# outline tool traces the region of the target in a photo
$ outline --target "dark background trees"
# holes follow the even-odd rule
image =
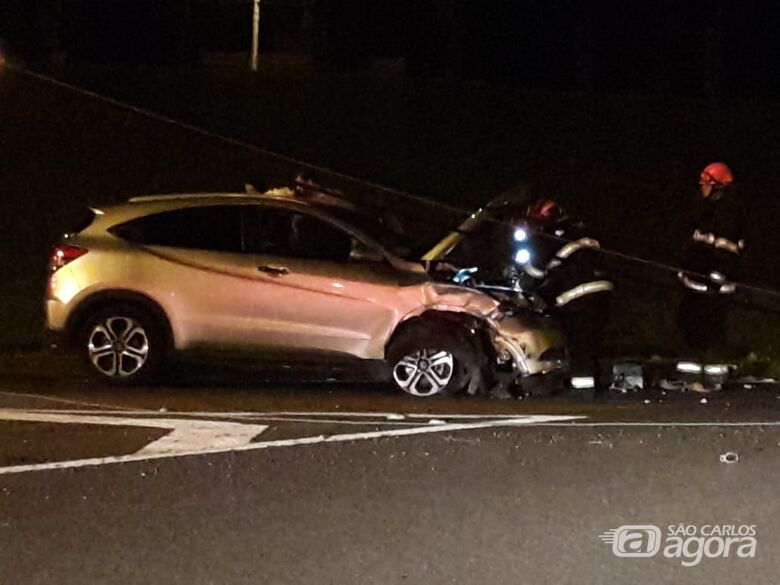
[[[740,3],[736,0],[600,0],[491,0],[485,3],[448,0],[264,0],[260,47],[266,51],[311,53],[316,63],[352,68],[368,67],[375,58],[403,58],[409,75],[483,80],[534,90],[693,95],[766,95],[780,92],[780,36],[776,34],[780,8],[773,2]],[[251,0],[3,0],[0,35],[17,55],[38,60],[59,52],[76,61],[190,63],[202,51],[247,52],[250,42]]]

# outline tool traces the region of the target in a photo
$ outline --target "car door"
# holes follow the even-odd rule
[[[257,261],[245,251],[242,204],[202,204],[149,215],[112,228],[114,234],[143,247],[149,253],[135,269],[132,279],[138,290],[142,290],[165,307],[176,327],[180,348],[199,345],[220,346],[240,346],[259,343],[263,340],[256,323],[256,309],[254,301],[263,285],[258,279]]]
[[[321,216],[304,211],[256,206],[246,208],[247,245],[256,264],[258,281],[254,321],[258,334],[267,345],[345,353],[364,358],[382,358],[387,333],[420,297],[409,292],[422,281],[420,276],[406,273],[393,268],[376,249]]]

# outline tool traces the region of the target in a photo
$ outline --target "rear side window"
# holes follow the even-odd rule
[[[226,252],[243,252],[240,208],[236,206],[207,206],[181,209],[147,216],[112,227],[109,231],[117,236],[134,243],[152,245]]]

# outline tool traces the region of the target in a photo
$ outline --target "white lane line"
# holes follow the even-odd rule
[[[444,414],[357,412],[272,412],[250,411],[184,411],[124,410],[120,412],[113,410],[26,409],[27,412],[97,415],[115,415],[147,417],[199,417],[249,419],[276,422],[333,423],[349,425],[368,425],[366,424],[408,426],[424,420],[470,419],[499,421],[513,419],[523,415],[501,414]],[[539,423],[534,426],[569,427],[577,426],[596,427],[642,427],[701,427],[780,426],[780,420],[770,421],[671,421],[664,422],[650,421],[623,421],[579,422],[587,416],[571,414],[563,417],[572,422],[561,422]],[[385,420],[357,421],[321,418],[329,416],[352,418],[385,418]]]
[[[335,424],[349,426],[370,426],[370,425],[391,427],[396,426],[408,427],[416,424],[419,425],[421,421],[416,421],[412,420],[404,421],[370,420],[347,420],[335,418],[316,418],[290,417],[266,416],[261,414],[257,414],[250,419],[265,422],[288,422],[308,424]],[[251,417],[234,417],[239,419],[249,420]]]
[[[157,414],[199,417],[230,418],[291,417],[332,417],[355,418],[379,418],[394,421],[402,421],[408,419],[453,419],[473,420],[514,418],[521,415],[517,413],[472,414],[422,413],[355,412],[325,411],[273,411],[269,412],[259,411],[193,411],[141,410],[123,409],[121,414],[130,416],[134,415],[145,416]],[[88,413],[99,414],[109,414],[116,413],[116,410],[98,410],[58,409],[57,412],[72,414]],[[31,411],[50,412],[46,409],[26,409]]]
[[[574,428],[585,427],[666,427],[670,428],[681,427],[761,427],[766,426],[771,427],[780,426],[780,421],[766,421],[720,422],[716,421],[694,422],[670,422],[615,421],[611,422],[578,422],[566,423],[552,422],[544,423],[534,426],[547,427]]]
[[[272,416],[334,416],[359,418],[363,417],[368,418],[383,418],[391,420],[414,419],[472,419],[476,420],[483,419],[512,418],[519,416],[515,413],[470,414],[423,413],[378,412],[350,412],[328,411],[313,412],[297,411],[279,411],[280,412],[257,413]]]
[[[396,437],[501,427],[509,427],[575,419],[584,417],[553,415],[528,415],[499,420],[468,423],[458,423],[439,425],[428,425],[419,427],[333,435],[271,441],[253,443],[229,448],[219,447],[188,452],[168,453],[138,453],[130,455],[84,459],[70,461],[23,465],[0,468],[0,475],[49,470],[67,469],[177,457],[258,450],[281,447],[367,440],[389,437]]]
[[[338,418],[339,413],[333,413],[334,417],[325,417],[323,413],[312,413],[313,418],[302,416],[288,416],[258,412],[227,413],[217,411],[199,412],[173,411],[121,411],[99,410],[31,409],[27,412],[46,413],[53,413],[73,415],[113,415],[120,414],[124,416],[152,417],[157,416],[196,417],[200,418],[205,417],[217,419],[255,420],[269,422],[289,422],[313,424],[337,424],[351,426],[364,426],[368,425],[387,426],[408,426],[418,424],[424,421],[430,424],[445,424],[450,415],[427,415],[423,417],[407,418],[403,415],[390,419],[372,420],[367,417],[350,417],[346,419]],[[510,418],[518,415],[497,415],[489,417],[489,420],[500,420]]]
[[[65,404],[85,406],[93,407],[97,409],[111,409],[102,412],[112,412],[134,410],[133,408],[118,406],[113,406],[109,404],[97,403],[88,402],[45,395],[0,391],[0,395],[12,397],[17,397],[37,399]],[[147,414],[150,411],[139,411]],[[63,412],[70,412],[64,409]]]
[[[53,412],[32,412],[16,410],[0,409],[0,420],[10,421],[92,425],[153,428],[162,428],[172,432],[148,444],[134,454],[138,456],[157,455],[168,455],[175,456],[182,453],[194,453],[215,448],[222,449],[231,449],[245,445],[269,427],[261,425],[214,421],[167,418],[144,419],[113,416],[78,415]]]

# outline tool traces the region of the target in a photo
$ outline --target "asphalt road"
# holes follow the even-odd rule
[[[776,495],[780,452],[780,390],[774,387],[739,388],[713,395],[645,393],[614,396],[599,402],[568,400],[411,399],[378,384],[364,383],[355,371],[277,366],[246,371],[181,369],[164,387],[115,389],[87,381],[72,361],[47,355],[0,356],[0,584],[155,583],[391,584],[632,583],[777,583],[780,519]],[[31,266],[38,235],[59,230],[58,220],[35,213],[50,191],[74,205],[86,193],[134,193],[152,180],[156,190],[207,184],[216,177],[245,176],[258,165],[256,157],[231,157],[189,134],[161,136],[156,123],[122,118],[129,150],[109,132],[89,131],[80,148],[63,151],[61,144],[74,143],[73,118],[116,127],[114,115],[76,95],[43,92],[39,85],[5,70],[1,78],[10,148],[3,183],[9,197],[4,234],[16,234],[24,250],[12,257],[18,269]],[[746,527],[756,538],[756,552],[731,550],[726,558],[698,557],[697,540],[687,540],[684,557],[618,557],[615,552],[654,552],[658,536],[668,545],[670,528],[684,524],[683,532]],[[40,309],[30,299],[39,292],[31,273],[11,283],[2,322],[9,337],[28,332]],[[645,526],[612,534],[618,545],[606,544],[599,536],[625,525]],[[175,170],[160,152],[187,152]],[[35,228],[13,231],[20,216],[35,218]],[[74,172],[88,159],[99,172]],[[721,462],[727,452],[738,461]]]
[[[72,361],[38,356],[0,359],[0,583],[185,583],[189,584],[278,583],[482,583],[776,583],[780,510],[776,497],[780,448],[780,390],[774,387],[737,389],[710,396],[704,405],[699,395],[628,394],[597,402],[566,400],[410,399],[380,385],[345,382],[300,383],[315,372],[295,369],[180,371],[173,386],[118,390],[87,381]],[[682,557],[664,557],[670,526],[711,531],[713,525],[754,530],[755,555],[738,556],[734,545],[727,558],[698,558],[695,537]],[[619,558],[599,535],[623,525],[657,525],[665,548],[650,558]],[[727,451],[738,455],[737,463],[720,462]],[[641,546],[653,548],[651,526]],[[711,554],[724,556],[713,540]]]

